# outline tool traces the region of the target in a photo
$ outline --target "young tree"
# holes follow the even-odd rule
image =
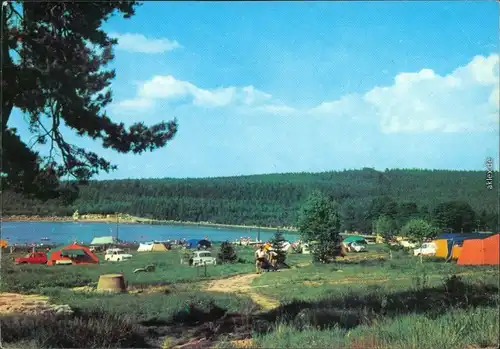
[[[420,247],[425,240],[434,238],[439,232],[437,228],[426,221],[421,219],[413,219],[408,222],[402,229],[401,231],[403,235],[408,237],[411,241],[418,243]],[[420,254],[420,263],[422,263],[422,254]]]
[[[235,263],[237,259],[237,255],[234,246],[228,241],[226,241],[221,244],[220,249],[217,256],[220,262],[223,263]]]
[[[114,13],[120,13],[126,18],[133,16],[138,5],[136,1],[117,1],[92,2],[36,2],[13,1],[4,2],[1,13],[3,69],[2,74],[2,126],[1,130],[2,154],[1,182],[3,188],[45,200],[58,197],[65,191],[61,190],[60,179],[67,175],[83,184],[100,171],[109,172],[117,167],[98,155],[84,148],[68,143],[63,133],[72,130],[79,136],[85,136],[101,141],[104,148],[110,148],[118,152],[138,154],[165,146],[177,132],[177,120],[161,123],[148,127],[140,121],[126,128],[124,123],[113,122],[106,114],[105,107],[112,101],[111,82],[115,75],[114,70],[105,68],[113,59],[113,46],[118,42],[103,31],[102,26]],[[15,108],[21,111],[33,136],[29,143],[22,140],[16,130],[7,126]],[[77,186],[74,182],[65,198],[71,200],[76,198]],[[48,144],[48,155],[43,156],[33,147]]]
[[[276,252],[277,256],[277,264],[281,264],[285,263],[286,257],[286,253],[287,252],[283,251],[284,244],[286,241],[284,237],[282,232],[278,229],[274,234],[272,240],[271,238],[270,242],[274,251]]]
[[[324,196],[321,192],[315,191],[309,197],[299,212],[299,216],[297,226],[303,240],[311,244],[311,249],[315,261],[319,261],[323,263],[327,263],[333,258],[340,255],[340,235],[339,237],[340,224],[339,209],[337,203]]]
[[[385,242],[389,248],[389,254],[391,260],[392,258],[392,247],[390,243],[393,239],[395,235],[395,224],[394,220],[387,216],[383,215],[378,217],[374,224],[376,233],[381,235]]]

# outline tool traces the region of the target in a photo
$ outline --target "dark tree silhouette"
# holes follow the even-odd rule
[[[161,123],[148,127],[141,122],[132,125],[127,129],[123,123],[114,123],[103,110],[112,100],[112,93],[109,88],[115,72],[105,67],[113,60],[113,46],[118,42],[110,38],[102,29],[102,24],[114,14],[121,13],[125,19],[133,16],[138,5],[136,1],[60,2],[33,2],[9,1],[2,8],[1,16],[3,34],[2,41],[3,67],[2,82],[2,187],[44,200],[61,196],[60,179],[67,175],[76,180],[72,188],[74,193],[77,183],[85,183],[94,175],[101,171],[109,172],[117,167],[97,154],[67,142],[62,133],[63,124],[80,136],[86,136],[101,142],[104,148],[110,148],[121,153],[140,153],[163,147],[177,132],[177,120]],[[27,121],[34,141],[27,144],[18,136],[17,130],[7,127],[14,108],[20,109]],[[48,144],[50,148],[48,156],[42,156],[33,148],[37,145]],[[75,199],[75,195],[64,195],[67,200]]]
[[[471,232],[477,225],[476,214],[469,203],[461,201],[451,201],[442,203],[436,206],[432,213],[434,213],[432,217],[434,222],[439,228],[456,232]]]
[[[3,215],[18,215],[71,216],[77,208],[81,214],[112,214],[119,212],[145,218],[185,221],[194,221],[279,227],[288,227],[294,225],[301,205],[313,190],[317,190],[328,196],[340,187],[351,194],[351,198],[343,200],[336,199],[344,209],[351,205],[354,210],[354,218],[344,210],[340,223],[350,223],[359,232],[371,232],[377,218],[384,214],[382,210],[376,209],[368,215],[373,200],[377,197],[377,179],[368,177],[367,171],[346,171],[318,173],[296,173],[198,179],[133,179],[102,181],[89,181],[88,185],[81,187],[78,199],[72,205],[61,205],[60,200],[51,200],[44,202],[28,199],[9,191],[2,192]],[[454,200],[468,202],[475,211],[480,213],[479,230],[498,232],[497,193],[485,190],[481,181],[484,175],[481,171],[449,171],[391,170],[391,199],[397,203],[397,214],[393,220],[397,232],[411,219],[421,218],[431,222],[430,214],[439,203]],[[472,229],[478,229],[477,218]],[[463,187],[463,191],[457,192],[456,187]]]
[[[234,247],[230,242],[226,241],[221,244],[220,249],[217,256],[218,260],[222,263],[234,263],[236,262],[238,258]]]

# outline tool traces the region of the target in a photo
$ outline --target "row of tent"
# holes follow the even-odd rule
[[[50,250],[47,254],[47,265],[55,265],[59,262],[64,261],[71,261],[71,264],[95,264],[99,263],[99,258],[87,247],[74,243],[63,247]],[[139,245],[138,252],[163,251],[168,251],[164,244],[160,243],[148,243]],[[198,246],[198,245],[211,246],[210,243],[207,245],[206,240],[199,240],[197,239],[192,241],[189,246],[193,248]]]
[[[436,252],[435,256],[441,258],[457,260],[458,265],[500,265],[500,234],[460,233],[440,234],[433,242],[436,244]]]
[[[163,243],[157,242],[150,242],[146,243],[140,243],[139,248],[138,246],[137,252],[151,252],[166,251],[169,249]],[[197,248],[198,247],[207,249],[212,247],[211,242],[205,239],[190,239],[192,240],[187,240],[184,244],[185,247],[189,249]]]

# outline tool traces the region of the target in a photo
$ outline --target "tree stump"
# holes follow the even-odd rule
[[[97,287],[97,291],[104,292],[126,292],[126,287],[124,278],[122,274],[106,274],[100,276]]]

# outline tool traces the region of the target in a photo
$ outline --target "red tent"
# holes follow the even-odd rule
[[[95,264],[99,262],[98,257],[91,251],[87,247],[83,246],[74,243],[64,247],[51,253],[48,257],[47,265],[55,265],[57,261],[71,261],[71,264]]]
[[[500,265],[500,234],[495,235],[485,239],[477,239],[465,240],[463,244],[462,250],[457,263],[459,265]]]

